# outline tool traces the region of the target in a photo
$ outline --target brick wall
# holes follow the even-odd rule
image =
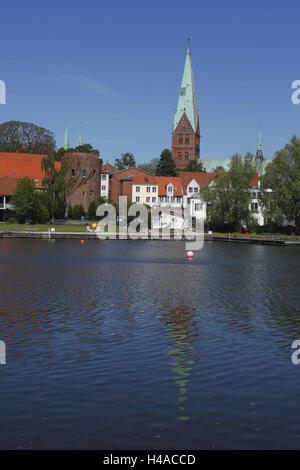
[[[67,196],[67,204],[76,205],[82,205],[87,212],[90,203],[97,200],[100,196],[101,172],[102,161],[97,154],[90,153],[68,152],[64,154],[61,160],[62,165],[67,169],[66,179],[67,185],[66,198]]]
[[[195,133],[185,113],[183,115],[172,135],[172,154],[178,168],[185,168],[191,160],[198,160],[200,155],[200,139],[199,122]],[[186,154],[188,154],[188,159],[186,159]],[[186,139],[190,140],[187,144]]]

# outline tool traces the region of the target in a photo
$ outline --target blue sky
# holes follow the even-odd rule
[[[80,126],[85,141],[99,148],[102,158],[111,162],[123,152],[131,151],[139,163],[159,156],[162,149],[171,147],[171,133],[186,53],[187,37],[191,37],[191,52],[200,120],[201,140],[200,155],[204,158],[224,158],[236,153],[255,152],[261,123],[265,156],[272,156],[276,150],[283,147],[295,133],[300,136],[300,107],[291,103],[291,82],[300,78],[299,57],[300,35],[299,31],[300,3],[295,0],[280,1],[268,0],[245,2],[230,0],[225,1],[178,0],[126,1],[56,1],[46,2],[28,0],[1,3],[1,27],[0,80],[5,80],[7,87],[7,105],[0,105],[0,122],[11,120],[29,121],[50,129],[55,133],[58,146],[62,146],[66,125],[68,127],[72,146],[76,144]]]

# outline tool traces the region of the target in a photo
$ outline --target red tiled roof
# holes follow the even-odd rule
[[[158,184],[156,180],[157,177],[154,176],[149,174],[144,174],[146,175],[134,175],[132,176],[132,180],[133,184],[148,185],[146,184],[156,185]]]
[[[106,172],[110,173],[111,171],[115,171],[118,169],[116,168],[112,165],[108,163],[104,164],[103,163],[102,167],[105,171],[106,169]]]
[[[42,188],[42,181],[45,176],[45,174],[41,167],[42,160],[48,155],[19,153],[14,153],[0,152],[0,178],[4,177],[15,178],[20,179],[18,178],[28,177],[35,180],[38,180],[37,188]],[[55,166],[57,170],[60,168],[60,162],[55,162]]]
[[[5,177],[0,177],[0,195],[3,196],[9,196],[13,195],[14,191],[15,191],[18,180],[17,178]]]
[[[171,183],[174,187],[174,195],[177,196],[182,196],[183,194],[181,178],[179,177],[167,177],[157,176],[156,179],[158,186],[158,192],[159,196],[162,196],[167,195],[167,185]]]
[[[213,180],[217,178],[218,174],[218,173],[193,172],[192,172],[179,172],[180,178],[181,179],[185,194],[186,192],[186,188],[188,185],[193,179],[199,184],[200,188],[202,188]]]
[[[139,176],[143,177],[147,177],[149,178],[153,176],[153,175],[146,171],[135,167],[129,169],[119,170],[115,172],[113,172],[113,176],[119,181],[126,178],[133,178]]]

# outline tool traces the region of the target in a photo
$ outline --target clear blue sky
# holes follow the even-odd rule
[[[1,29],[0,79],[7,83],[7,105],[0,105],[0,121],[15,120],[30,121],[50,129],[55,133],[58,146],[62,146],[66,126],[68,126],[72,145],[76,144],[80,126],[84,140],[99,148],[102,158],[111,162],[123,152],[131,151],[139,163],[159,156],[162,149],[171,147],[171,132],[184,63],[188,36],[191,36],[191,49],[201,133],[201,156],[206,158],[229,157],[234,153],[255,152],[258,138],[259,122],[262,126],[263,142],[266,156],[272,156],[276,150],[283,147],[295,133],[300,136],[300,107],[291,103],[291,83],[300,77],[299,55],[300,33],[300,3],[295,0],[278,1],[268,0],[246,2],[238,0],[212,1],[191,0],[184,2],[175,0],[81,1],[54,0],[47,2],[25,0],[1,3]]]

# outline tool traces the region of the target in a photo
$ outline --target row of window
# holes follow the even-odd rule
[[[183,137],[179,137],[179,144],[183,144]],[[186,137],[185,140],[185,144],[189,144],[189,137]]]
[[[189,187],[189,193],[194,193],[192,192],[197,193],[198,193],[198,187],[194,187],[193,189],[193,187]]]
[[[149,192],[147,193],[151,192],[151,187],[147,186],[146,188],[146,192]],[[157,186],[153,186],[152,188],[152,192],[155,193],[157,188],[155,187]],[[136,186],[136,192],[140,192],[140,186]]]
[[[189,152],[185,152],[185,160],[189,160]],[[178,159],[181,160],[182,160],[182,152],[178,152]]]
[[[151,198],[150,197],[146,197],[146,203],[150,203],[151,202]],[[136,202],[140,202],[140,197],[138,196],[136,196]],[[152,203],[155,203],[156,201],[156,197],[152,197]]]
[[[86,177],[86,169],[82,169],[82,177]],[[71,174],[73,178],[75,175],[75,169],[71,169]],[[93,170],[93,176],[95,175],[96,171],[97,170]],[[104,179],[106,178],[101,178]],[[102,176],[104,176],[103,174]]]

